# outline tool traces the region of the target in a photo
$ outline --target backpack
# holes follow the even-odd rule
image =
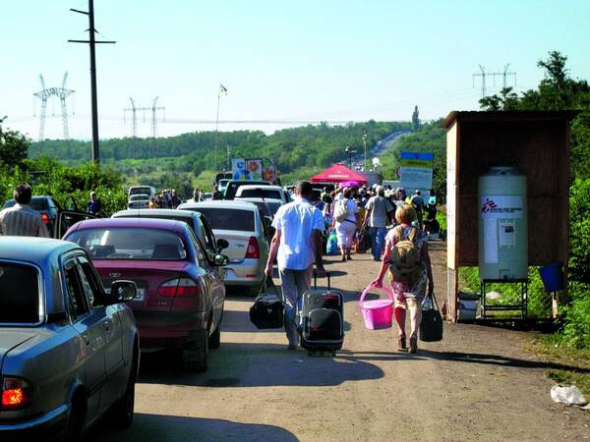
[[[416,239],[418,235],[418,230],[412,226],[408,236],[404,236],[403,229],[400,225],[396,229],[399,240],[395,245],[392,250],[389,269],[390,273],[390,278],[395,282],[413,285],[418,281],[422,268],[422,260],[419,249],[416,246]]]
[[[341,223],[348,218],[349,214],[347,200],[345,199],[341,199],[336,202],[334,210],[334,218],[337,222]]]

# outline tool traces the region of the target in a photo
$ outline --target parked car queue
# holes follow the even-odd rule
[[[122,211],[107,219],[89,219],[78,222],[67,230],[63,240],[14,237],[0,238],[0,371],[1,377],[0,440],[36,440],[53,436],[58,440],[75,440],[108,413],[113,427],[124,428],[132,424],[135,387],[141,353],[172,349],[187,370],[206,371],[208,352],[221,344],[221,323],[227,286],[243,287],[249,292],[256,292],[264,279],[264,264],[268,256],[270,218],[263,215],[254,203],[241,201],[213,201],[178,210],[153,209]],[[58,213],[55,223],[62,222]],[[59,376],[46,376],[53,371]]]

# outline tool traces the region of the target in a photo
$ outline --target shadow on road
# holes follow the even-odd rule
[[[163,353],[142,356],[139,383],[154,384],[215,387],[240,387],[289,386],[332,386],[339,385],[347,381],[373,380],[382,378],[385,374],[379,367],[364,361],[348,351],[337,352],[336,357],[324,356],[310,357],[304,350],[288,351],[286,345],[264,344],[222,343],[221,348],[209,353],[209,370],[204,373],[193,373],[184,371],[178,363]]]
[[[194,418],[136,413],[133,424],[127,431],[111,431],[100,425],[85,438],[85,442],[95,442],[108,440],[109,442],[150,441],[182,442],[231,440],[248,441],[277,440],[291,442],[299,440],[290,432],[277,426],[254,424],[246,424],[219,419]]]
[[[538,369],[545,369],[566,370],[584,373],[590,373],[590,369],[585,369],[580,367],[561,364],[531,360],[525,360],[489,354],[468,353],[458,352],[436,352],[425,350],[420,350],[418,354],[431,359],[459,362],[498,365],[496,366]]]
[[[246,333],[283,333],[283,328],[275,329],[257,329],[250,321],[249,316],[249,312],[245,311],[241,311],[225,310],[221,328],[221,332]],[[351,328],[351,324],[344,320],[344,331],[349,331]],[[347,301],[345,295],[345,303]]]

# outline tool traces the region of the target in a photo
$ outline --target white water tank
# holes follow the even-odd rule
[[[478,188],[479,214],[479,271],[480,279],[500,279],[507,280],[528,278],[528,231],[527,208],[527,185],[526,176],[518,173],[513,167],[491,167],[489,171],[479,177]]]

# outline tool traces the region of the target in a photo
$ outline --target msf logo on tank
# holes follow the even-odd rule
[[[485,201],[482,205],[481,209],[481,213],[489,213],[494,210],[498,208],[497,204],[492,200],[488,198],[487,197]]]

